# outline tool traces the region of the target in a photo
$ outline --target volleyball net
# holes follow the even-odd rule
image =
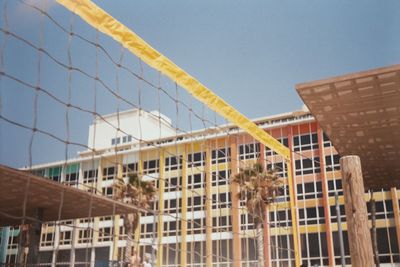
[[[2,263],[11,265],[23,263],[64,266],[90,266],[138,264],[146,260],[154,266],[260,266],[260,253],[266,266],[298,266],[300,261],[295,190],[293,185],[291,155],[288,145],[287,133],[266,130],[248,119],[202,84],[149,45],[132,31],[89,0],[29,1],[25,0],[11,1],[3,0],[2,5],[0,40],[0,117],[2,153],[1,164],[21,169],[71,187],[77,188],[94,195],[101,195],[137,208],[136,218],[115,209],[109,215],[98,217],[92,216],[93,208],[89,208],[85,217],[63,218],[63,210],[69,204],[61,200],[57,220],[47,221],[39,216],[33,220],[25,216],[30,199],[25,194],[20,217],[2,211],[0,216],[20,219],[20,223],[13,225],[2,225]],[[257,163],[281,177],[282,185],[274,202],[268,204],[261,221],[262,231],[257,228],[253,216],[248,212],[246,202],[239,194],[241,185],[232,181],[232,177]],[[29,256],[37,240],[39,249],[35,257]]]

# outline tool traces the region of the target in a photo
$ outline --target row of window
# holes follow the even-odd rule
[[[122,143],[123,144],[132,142],[132,137],[131,135],[127,135],[125,136],[113,138],[111,140],[111,144],[112,146],[117,145]]]

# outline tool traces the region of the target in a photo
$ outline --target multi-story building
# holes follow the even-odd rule
[[[148,253],[158,260],[159,266],[188,266],[208,266],[210,256],[213,266],[233,266],[233,262],[240,254],[241,266],[257,266],[255,229],[251,217],[247,213],[243,200],[235,207],[229,179],[239,168],[256,161],[262,162],[267,168],[274,169],[285,179],[288,167],[283,158],[232,125],[224,125],[214,129],[205,129],[185,134],[177,134],[169,119],[158,113],[140,113],[136,109],[118,115],[114,114],[103,117],[115,125],[118,120],[124,132],[117,132],[99,118],[90,126],[88,146],[96,149],[96,154],[91,151],[82,151],[76,159],[34,166],[32,171],[37,175],[99,194],[113,197],[113,185],[116,177],[126,177],[133,172],[138,172],[146,179],[155,179],[159,192],[158,200],[154,205],[154,210],[162,215],[142,214],[135,238],[140,245],[140,254]],[[339,155],[310,113],[305,110],[257,119],[253,121],[291,150],[295,184],[301,261],[308,265],[327,266],[332,263],[340,266],[340,254],[337,215],[342,218],[344,233],[346,263],[350,262],[343,202]],[[87,218],[43,225],[40,244],[41,262],[48,263],[64,262],[66,267],[71,260],[77,266],[84,261],[96,266],[123,259],[126,237],[121,216],[111,215],[107,217]],[[275,203],[268,207],[268,215],[264,224],[265,256],[270,266],[294,266],[294,252],[289,195],[287,185]],[[394,221],[393,203],[399,200],[400,193],[395,190],[375,192],[379,259],[382,266],[399,266],[400,258],[396,233],[400,228]],[[18,227],[1,229],[1,258],[3,263],[15,262],[18,249]],[[336,214],[335,203],[335,193],[339,194],[340,214]]]

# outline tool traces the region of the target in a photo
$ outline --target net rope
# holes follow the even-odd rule
[[[3,88],[4,82],[12,82],[34,93],[31,125],[16,120],[2,111],[6,97],[1,88],[0,101],[0,118],[3,122],[31,132],[28,150],[28,169],[35,169],[35,156],[34,147],[36,136],[42,135],[64,145],[64,158],[62,170],[66,170],[70,164],[71,147],[80,147],[90,152],[90,157],[82,158],[82,162],[89,160],[93,171],[100,161],[102,167],[123,165],[120,158],[122,154],[116,142],[112,151],[115,156],[105,155],[95,148],[96,139],[100,137],[97,122],[105,123],[115,131],[115,138],[120,138],[122,134],[130,137],[128,130],[122,129],[120,119],[122,106],[139,110],[138,123],[139,137],[131,136],[139,144],[137,163],[150,162],[150,149],[156,150],[158,155],[158,169],[164,166],[162,172],[166,172],[164,164],[160,162],[161,157],[175,158],[178,166],[177,183],[173,184],[167,176],[163,177],[140,171],[143,165],[136,170],[126,166],[126,172],[137,172],[140,177],[144,176],[164,184],[170,189],[175,188],[175,200],[179,204],[178,191],[186,190],[192,204],[190,208],[191,218],[182,218],[178,213],[179,205],[177,204],[173,213],[146,209],[142,215],[150,214],[156,218],[168,218],[177,222],[175,234],[175,247],[165,243],[161,244],[164,254],[168,255],[169,251],[175,251],[174,265],[179,264],[178,253],[187,253],[193,266],[197,265],[195,255],[204,263],[208,257],[201,242],[199,254],[196,240],[188,241],[190,248],[186,251],[181,251],[179,245],[178,222],[191,223],[190,231],[193,240],[195,236],[195,226],[206,231],[211,228],[211,234],[218,233],[220,238],[216,239],[216,253],[211,253],[217,262],[231,263],[233,259],[231,250],[226,257],[218,252],[223,246],[222,242],[231,242],[230,238],[222,239],[222,233],[234,233],[227,222],[224,232],[218,228],[223,211],[219,207],[216,233],[213,225],[205,225],[206,215],[205,203],[200,209],[203,214],[198,223],[194,207],[195,197],[199,197],[208,205],[233,209],[227,198],[224,202],[220,198],[222,187],[216,186],[216,198],[204,196],[206,179],[212,179],[214,171],[217,183],[225,182],[225,192],[229,192],[229,162],[236,161],[239,167],[249,164],[246,159],[234,158],[228,154],[228,139],[235,138],[238,145],[242,145],[244,150],[248,149],[246,138],[239,129],[230,129],[233,125],[220,126],[215,112],[210,116],[206,107],[201,104],[200,111],[196,111],[191,98],[188,105],[178,92],[183,90],[175,83],[172,90],[162,85],[162,75],[157,72],[157,82],[151,82],[149,78],[144,78],[145,68],[139,58],[139,73],[135,72],[125,61],[125,50],[121,45],[118,60],[114,59],[110,52],[100,43],[100,33],[95,30],[95,42],[75,31],[75,15],[70,14],[69,27],[64,27],[47,9],[47,1],[42,1],[40,6],[22,0],[18,0],[19,3],[37,12],[40,17],[39,43],[37,45],[27,37],[19,33],[10,26],[8,20],[8,0],[3,3],[3,23],[0,30],[2,34],[0,69],[0,82]],[[35,83],[8,70],[5,59],[9,42],[17,42],[37,54],[36,79]],[[65,138],[51,131],[41,128],[38,119],[43,97],[48,98],[64,108],[65,130]],[[156,94],[158,130],[159,138],[148,140],[142,136],[143,129],[141,112],[151,113],[143,102],[143,93],[145,89],[153,89]],[[44,75],[42,69],[44,62],[54,64],[67,73],[66,98],[60,97],[43,83]],[[51,51],[45,48],[45,27],[50,23],[67,36],[67,62],[60,59]],[[92,116],[94,125],[92,144],[87,144],[74,140],[72,124],[74,111]],[[95,73],[92,74],[74,63],[72,51],[76,38],[95,50]],[[78,104],[73,104],[73,94],[74,82],[84,77],[93,83],[93,108],[88,108]],[[79,227],[79,220],[75,220],[73,224],[62,224],[61,213],[64,203],[61,195],[58,220],[55,224],[60,237],[61,226],[72,229],[73,235],[79,237],[80,231],[85,230],[92,234],[107,234],[94,225],[99,221],[92,216],[92,209],[88,210],[88,222],[85,227]],[[176,121],[174,126],[175,136],[172,142],[162,143],[162,123],[170,123],[161,115],[163,104],[169,99],[174,105]],[[98,108],[98,101],[100,90],[105,90],[116,102],[116,125],[107,119]],[[128,73],[136,85],[138,104],[121,94],[121,71]],[[200,190],[189,185],[184,188],[179,182],[183,164],[186,164],[193,184],[195,174],[200,173],[202,186]],[[225,175],[221,177],[218,162],[215,170],[208,171],[207,161],[212,160],[209,152],[204,159],[203,151],[220,153],[226,158],[224,171]],[[97,181],[88,185],[78,178],[74,186],[84,189],[91,189],[93,194],[99,194],[102,186],[99,177],[104,175],[102,169],[98,168]],[[105,56],[115,69],[114,86],[108,77],[101,77],[100,66],[101,56]],[[254,228],[250,231],[241,231],[237,234],[245,241],[247,249],[246,255],[248,263],[254,261],[249,254],[249,241],[256,247],[256,234]],[[224,150],[219,146],[217,141],[209,143],[209,135],[203,134],[199,135],[194,129],[193,119],[197,119],[197,124],[210,131],[213,140],[224,137]],[[266,223],[280,231],[286,231],[290,228],[288,216],[288,208],[285,209],[286,221],[283,226],[275,205],[276,221]],[[286,234],[287,245],[281,247],[282,240],[275,244],[269,243],[272,249],[288,251],[290,261],[292,261],[294,251],[289,242],[289,234]],[[158,238],[155,227],[157,223],[153,223],[153,241],[149,242],[135,238],[134,242],[138,247],[151,245],[153,255],[155,243],[161,245],[154,239]],[[33,221],[44,222],[26,215],[25,211],[29,187],[28,180],[22,216],[17,218],[24,224],[26,219]],[[92,245],[92,241],[85,243],[85,262],[91,262]],[[284,160],[281,168],[264,156],[265,165],[270,164],[283,173],[283,177],[287,167]],[[179,151],[182,144],[187,138],[192,140],[186,147],[185,155],[191,155],[191,161]],[[194,164],[194,153],[201,152],[201,166]],[[181,125],[183,114],[188,115],[188,129],[184,129]],[[243,205],[238,207],[240,214],[247,215],[246,209]],[[118,168],[114,166],[113,183],[118,175]],[[120,235],[112,231],[112,238],[121,239]],[[117,222],[114,208],[112,228]],[[60,248],[59,241],[55,246],[56,256]],[[281,239],[285,234],[281,232],[274,236]],[[283,200],[287,201],[287,190],[284,190]],[[176,150],[167,149],[168,144]],[[238,135],[244,139],[239,143]],[[194,148],[200,143],[201,149]],[[301,152],[291,151],[302,156]],[[17,217],[1,213],[5,216]],[[229,221],[229,214],[225,219]],[[255,148],[256,142],[252,139]],[[312,157],[313,162],[318,162]],[[175,96],[171,95],[174,90]],[[65,176],[64,171],[61,176]]]

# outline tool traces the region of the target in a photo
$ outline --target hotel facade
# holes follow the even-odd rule
[[[119,114],[120,126],[127,134],[113,132],[99,118],[90,126],[88,145],[99,152],[81,151],[78,157],[71,160],[38,165],[31,168],[34,174],[93,193],[113,197],[113,185],[117,177],[127,178],[130,173],[139,173],[142,179],[154,180],[158,189],[157,199],[151,212],[142,214],[135,236],[141,258],[150,253],[156,266],[257,266],[257,246],[255,226],[246,210],[245,202],[232,193],[233,185],[228,179],[242,168],[256,162],[262,162],[266,168],[276,170],[284,179],[285,187],[275,203],[269,205],[267,215],[264,221],[265,266],[295,266],[296,250],[294,244],[298,239],[298,251],[302,264],[324,266],[340,266],[340,250],[337,220],[339,215],[342,223],[346,264],[350,265],[350,254],[348,245],[339,159],[338,153],[311,114],[307,110],[302,110],[254,120],[255,123],[291,150],[292,167],[285,163],[284,159],[236,127],[228,124],[179,135],[171,125],[171,120],[159,113],[133,110]],[[126,242],[122,216],[112,214],[106,217],[91,218],[88,210],[88,218],[43,224],[40,245],[41,262],[50,266],[88,266],[107,266],[111,262],[122,261]],[[399,244],[400,226],[395,213],[399,214],[400,189],[374,191],[376,203],[376,220],[379,258],[382,266],[400,266]],[[2,264],[11,264],[17,261],[19,227],[6,227],[1,229],[0,258]],[[293,208],[290,203],[287,175],[290,166],[293,171],[295,195]],[[298,236],[293,236],[291,209],[296,209]],[[339,210],[337,215],[334,195],[338,194]],[[117,120],[116,114],[105,116],[110,121]],[[367,209],[370,195],[366,191]],[[138,135],[143,140],[153,141],[138,142]]]

